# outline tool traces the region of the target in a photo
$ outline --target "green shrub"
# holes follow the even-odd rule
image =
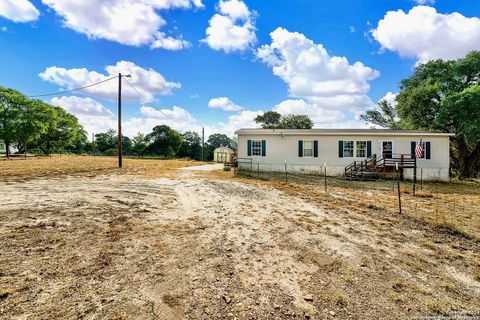
[[[112,148],[105,150],[104,153],[105,156],[116,156],[118,154],[118,150],[115,148]]]

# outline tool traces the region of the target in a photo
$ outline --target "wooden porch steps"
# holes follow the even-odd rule
[[[381,177],[385,176],[385,174],[392,173],[398,170],[400,174],[401,179],[403,179],[403,170],[407,168],[416,168],[416,159],[414,155],[410,154],[399,154],[383,155],[380,157],[374,154],[363,161],[355,161],[351,164],[345,167],[345,175],[346,179],[359,180],[375,180]]]

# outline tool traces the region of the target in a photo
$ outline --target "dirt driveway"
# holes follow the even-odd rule
[[[9,182],[0,186],[0,319],[13,319],[306,319],[334,318],[343,319],[404,319],[419,315],[444,314],[453,311],[479,311],[480,283],[471,273],[480,266],[479,239],[466,239],[437,233],[425,226],[376,210],[353,212],[328,210],[323,205],[294,196],[262,183],[237,179],[219,179],[190,171],[177,170],[174,174],[152,179],[130,176],[105,175],[96,177],[75,177],[38,179],[27,182]]]

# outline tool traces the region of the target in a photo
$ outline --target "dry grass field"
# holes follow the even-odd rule
[[[182,170],[178,168],[197,165],[194,161],[125,159],[124,169],[118,170],[114,158],[70,157],[54,157],[0,162],[0,319],[403,319],[431,315],[480,315],[480,187],[478,182],[442,184],[429,184],[415,196],[404,186],[404,214],[398,214],[393,190],[334,186],[325,194],[322,186],[261,180],[235,176],[231,172]]]
[[[162,174],[173,168],[185,167],[199,164],[194,161],[182,160],[168,160],[125,158],[123,160],[123,167],[120,171],[118,168],[118,161],[116,157],[69,156],[56,156],[49,157],[20,158],[10,161],[3,158],[0,162],[0,179],[17,181],[24,180],[30,180],[36,178],[44,178],[66,176],[79,176],[94,177],[103,174],[112,174],[125,175],[138,174],[144,176],[150,175],[154,176]]]

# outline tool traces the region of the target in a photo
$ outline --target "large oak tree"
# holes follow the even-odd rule
[[[480,51],[473,51],[463,58],[455,61],[434,60],[417,66],[412,76],[402,81],[400,87],[400,91],[397,97],[397,111],[402,122],[407,128],[428,130],[455,133],[451,140],[452,144],[452,150],[451,154],[453,167],[458,169],[458,173],[461,178],[471,177],[473,170],[480,159]]]

